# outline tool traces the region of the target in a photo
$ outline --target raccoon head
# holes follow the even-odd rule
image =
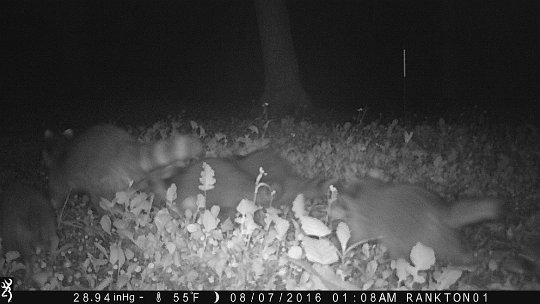
[[[74,134],[72,129],[67,129],[60,135],[55,134],[50,130],[46,130],[44,134],[45,147],[42,153],[43,163],[47,168],[51,168],[56,164],[63,159],[66,154],[67,147],[69,143],[73,140],[73,134]]]

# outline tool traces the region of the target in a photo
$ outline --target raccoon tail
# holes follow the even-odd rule
[[[500,215],[502,204],[501,202],[495,199],[482,199],[478,200],[464,200],[457,202],[450,208],[449,215],[446,220],[449,226],[455,228],[459,228],[463,226],[485,220],[495,219]]]
[[[149,172],[157,168],[169,165],[178,161],[178,166],[186,166],[183,162],[201,155],[202,151],[202,145],[198,138],[190,135],[176,135],[170,139],[157,142],[150,147],[141,158],[140,162],[141,168],[147,172]]]

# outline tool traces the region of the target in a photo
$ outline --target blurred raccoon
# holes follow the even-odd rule
[[[70,193],[82,192],[88,194],[93,205],[99,210],[99,202],[100,198],[112,199],[116,192],[127,189],[131,181],[136,182],[145,178],[148,173],[155,169],[173,164],[183,166],[184,162],[196,157],[202,152],[202,145],[197,138],[187,135],[178,135],[167,140],[163,140],[156,143],[142,143],[138,141],[125,131],[112,125],[96,125],[73,139],[69,133],[62,136],[55,136],[49,131],[45,132],[46,147],[43,153],[43,160],[48,169],[49,189],[53,206],[58,209]]]
[[[522,260],[524,266],[527,271],[531,273],[535,273],[540,278],[540,212],[538,212],[532,216],[528,223],[532,230],[524,236],[525,243],[519,255]]]
[[[540,239],[536,238],[530,240],[524,247],[519,254],[519,259],[521,263],[525,273],[534,274],[540,278]]]
[[[203,170],[203,162],[208,164],[214,171],[214,177],[216,181],[213,189],[206,191],[206,206],[209,210],[212,205],[220,205],[220,214],[222,218],[230,217],[235,214],[238,203],[243,199],[253,200],[255,188],[255,178],[248,174],[236,165],[235,161],[225,158],[207,158],[196,162],[185,168],[177,169],[173,175],[163,181],[164,186],[160,186],[160,189],[167,189],[173,182],[177,188],[177,206],[180,212],[187,209],[196,210],[195,199],[198,194],[204,194],[204,191],[199,189],[201,174]],[[271,196],[268,188],[260,187],[257,197],[257,202],[266,206],[270,201]],[[165,197],[164,193],[158,194],[158,196]],[[190,197],[194,200],[185,200]],[[160,192],[155,189],[154,192]]]
[[[473,256],[470,250],[463,246],[458,228],[483,220],[496,218],[499,213],[500,203],[492,199],[466,200],[455,203],[451,205],[445,203],[438,195],[418,186],[407,184],[388,184],[368,178],[357,182],[343,190],[340,198],[332,208],[329,214],[335,219],[344,219],[351,229],[351,241],[354,242],[377,238],[387,247],[392,258],[407,258],[413,246],[419,242],[434,249],[436,256],[454,265],[464,265],[473,262]]]
[[[303,193],[305,198],[312,199],[325,196],[329,182],[323,179],[316,178],[312,179],[308,179],[301,176],[297,173],[290,162],[282,157],[276,152],[270,149],[266,149],[251,153],[245,156],[236,157],[235,160],[237,166],[246,172],[254,179],[259,175],[259,168],[262,167],[267,174],[262,180],[270,185],[276,192],[274,199],[274,205],[279,206],[287,204],[291,204],[298,194]]]
[[[0,235],[3,241],[2,246],[4,253],[8,251],[18,251],[26,263],[27,267],[27,276],[30,274],[36,248],[39,247],[47,250],[56,251],[59,241],[56,231],[56,219],[54,210],[42,192],[28,185],[17,183],[8,186],[0,195]]]
[[[518,250],[504,261],[503,268],[508,271],[519,274],[530,275],[537,275],[540,279],[540,212],[531,212],[531,217],[524,221],[520,221],[518,229],[517,227],[514,233],[519,236],[520,242]]]

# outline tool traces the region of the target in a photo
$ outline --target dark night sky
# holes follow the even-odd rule
[[[40,132],[49,127],[75,127],[100,121],[143,122],[185,108],[211,117],[229,115],[235,110],[248,109],[263,90],[263,69],[254,7],[251,1],[10,1],[3,1],[0,10],[2,55],[1,108],[3,125],[14,130],[24,124]],[[380,111],[390,116],[401,111],[403,99],[402,50],[407,48],[407,108],[414,112],[439,115],[459,112],[462,106],[478,104],[504,116],[500,119],[531,120],[538,115],[540,35],[537,1],[421,1],[304,1],[288,1],[293,37],[305,88],[316,104],[346,113],[347,118],[353,116],[356,108],[368,105],[374,113]]]

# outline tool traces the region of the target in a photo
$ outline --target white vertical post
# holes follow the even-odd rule
[[[403,78],[406,78],[406,49],[403,49]]]
[[[406,49],[403,49],[403,53],[402,51],[403,57],[402,59],[403,63],[403,94],[402,98],[403,114],[405,114],[406,106]]]

